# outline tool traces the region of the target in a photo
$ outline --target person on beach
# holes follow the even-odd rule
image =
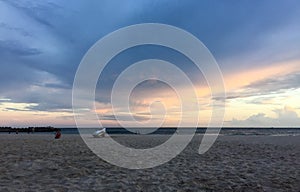
[[[55,139],[59,139],[61,136],[61,131],[59,129],[56,131],[55,138]]]

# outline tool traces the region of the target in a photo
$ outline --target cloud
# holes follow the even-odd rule
[[[22,56],[27,56],[38,55],[42,53],[42,51],[38,49],[34,48],[27,47],[24,45],[23,45],[16,41],[0,41],[0,48],[1,54],[5,54],[3,53],[8,52],[11,54]]]
[[[27,109],[35,111],[66,111],[71,109],[71,89],[77,67],[85,53],[95,42],[105,35],[121,27],[133,24],[148,22],[156,22],[174,25],[190,32],[203,41],[215,56],[224,71],[242,67],[246,68],[260,66],[262,62],[255,62],[267,59],[269,65],[271,60],[278,60],[299,55],[300,30],[298,23],[300,3],[292,1],[286,2],[278,2],[268,1],[252,3],[244,2],[233,3],[228,2],[174,1],[128,1],[124,2],[102,1],[87,2],[83,0],[70,2],[53,0],[23,1],[14,0],[10,1],[0,1],[0,97],[5,97],[16,103],[36,103]],[[186,59],[178,57],[168,51],[155,50],[150,48],[127,53],[122,57],[112,62],[112,66],[105,72],[103,79],[105,92],[97,90],[97,102],[110,103],[109,91],[117,75],[132,62],[140,59],[152,57],[160,58],[180,65],[194,80],[203,83],[204,80]],[[287,77],[281,82],[271,79],[244,87],[245,91],[229,94],[228,99],[243,97],[259,94],[268,94],[268,91],[281,91],[298,86],[299,74],[294,77]],[[152,85],[144,84],[145,88]],[[151,87],[158,90],[159,88]]]
[[[290,89],[295,89],[300,88],[300,72],[295,72],[297,73],[293,73],[283,76],[275,77],[266,79],[252,83],[244,88],[247,88],[245,89],[256,90],[257,92],[264,93],[271,93],[283,90]],[[300,62],[299,65],[300,67]]]
[[[258,113],[254,115],[252,115],[246,119],[245,120],[241,120],[233,119],[229,124],[232,126],[254,127],[299,127],[300,125],[300,118],[294,109],[290,107],[286,106],[282,109],[278,109],[273,111],[275,112],[277,117],[268,117],[266,114],[262,113]]]
[[[5,110],[12,111],[20,111],[24,112],[25,111],[29,111],[29,109],[24,109],[14,108],[8,107],[6,108],[5,109]]]
[[[60,42],[48,27],[43,26],[23,11],[7,2],[0,1],[0,55],[1,59],[0,64],[1,68],[0,73],[0,82],[6,82],[4,83],[0,83],[0,90],[3,95],[4,93],[11,88],[21,87],[29,87],[34,83],[39,82],[40,78],[37,74],[41,72],[46,71],[45,68],[51,69],[54,65],[59,66],[57,62],[61,56],[58,49],[63,48],[63,43]]]
[[[117,119],[115,115],[107,115],[101,116],[101,120],[112,120],[127,121],[131,121],[133,117],[136,121],[147,121],[149,120],[151,116],[149,117],[141,115],[127,114],[129,115],[118,115],[118,117]]]
[[[67,98],[71,98],[71,89],[65,85],[54,76],[44,72],[42,73],[36,73],[35,77],[38,77],[39,81],[31,84],[32,85],[27,85],[18,87],[14,86],[7,87],[5,94],[4,101],[9,99],[9,103],[34,103],[35,105],[28,106],[25,110],[32,111],[37,111],[62,112],[67,111],[71,112],[72,106],[72,100]]]
[[[131,7],[126,6],[116,7],[112,4],[107,2],[94,2],[95,5],[87,4],[83,1],[68,3],[57,1],[12,1],[6,2],[0,1],[0,55],[1,59],[0,64],[1,68],[0,73],[0,96],[5,96],[12,99],[15,102],[25,102],[33,99],[36,103],[47,100],[54,103],[40,103],[41,107],[36,109],[46,110],[48,105],[50,110],[62,103],[55,93],[54,89],[71,89],[76,69],[82,57],[89,47],[104,35],[116,29],[116,25],[126,18],[121,14],[125,11],[128,12],[127,16],[130,17],[130,13],[138,4],[134,2],[135,6]],[[51,92],[52,99],[49,99],[50,96],[33,91],[32,87],[39,87],[43,86],[50,89],[45,92]],[[61,83],[45,83],[43,79],[52,78],[54,77]],[[71,103],[71,94],[61,96],[66,102]],[[114,8],[117,14],[110,12]],[[108,20],[116,20],[112,22],[105,22]],[[23,94],[17,93],[16,89]],[[104,11],[99,11],[100,7]],[[110,13],[110,17],[106,16]]]
[[[268,1],[252,2],[241,1],[237,3],[210,1],[209,3],[200,1],[189,1],[183,4],[175,3],[171,6],[169,1],[161,4],[165,5],[169,4],[170,9],[160,5],[156,7],[156,15],[162,19],[165,23],[169,23],[183,28],[196,35],[211,51],[221,66],[221,69],[227,72],[233,69],[243,69],[263,64],[267,65],[276,61],[293,58],[299,58],[299,54],[300,36],[299,34],[300,30],[297,19],[300,15],[299,11],[300,5],[294,1],[286,3]]]
[[[264,101],[267,99],[271,99],[272,95],[280,93],[283,93],[288,90],[292,89],[296,89],[300,88],[300,72],[293,72],[286,75],[277,76],[273,76],[269,78],[262,79],[249,84],[233,91],[229,92],[226,93],[226,100],[232,100],[240,98],[247,98],[255,96],[260,96],[260,100]],[[217,100],[221,100],[224,98],[216,97],[213,99]],[[253,101],[256,102],[260,102],[257,100]]]

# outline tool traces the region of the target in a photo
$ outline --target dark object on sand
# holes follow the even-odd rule
[[[59,130],[57,130],[55,135],[55,139],[59,139],[61,136],[61,131]]]

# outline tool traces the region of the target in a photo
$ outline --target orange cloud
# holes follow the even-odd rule
[[[278,75],[279,76],[285,75],[296,71],[300,71],[300,63],[299,59],[294,61],[288,61],[284,62],[276,63],[272,65],[261,67],[249,70],[240,71],[236,71],[232,73],[226,74],[224,76],[224,80],[227,91],[243,87],[244,86],[248,85],[256,81],[262,80],[268,78],[273,77]]]

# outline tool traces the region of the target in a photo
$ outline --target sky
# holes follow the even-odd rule
[[[106,35],[120,28],[135,24],[146,23],[161,23],[175,26],[184,29],[201,40],[214,56],[223,74],[226,91],[224,126],[251,127],[300,127],[300,2],[295,0],[281,1],[220,1],[216,0],[206,1],[188,0],[184,1],[170,0],[119,1],[115,0],[89,1],[82,0],[74,1],[42,0],[33,1],[25,0],[0,0],[0,126],[42,126],[75,127],[72,106],[72,88],[76,71],[83,57],[92,45]],[[126,67],[139,60],[150,58],[157,58],[170,61],[187,73],[197,87],[197,97],[199,104],[199,126],[205,126],[211,119],[211,100],[218,101],[218,98],[211,98],[209,88],[204,78],[187,58],[169,49],[156,46],[143,46],[129,49],[113,58],[100,77],[96,92],[96,111],[102,124],[106,126],[118,126],[111,107],[110,92],[115,79]],[[177,94],[167,85],[158,81],[145,81],[135,88],[130,99],[131,114],[125,114],[123,108],[118,108],[115,112],[123,115],[123,122],[130,115],[141,122],[149,120],[152,111],[161,110],[161,105],[152,105],[158,100],[162,103],[166,112],[163,126],[176,126],[180,118],[180,104]],[[188,111],[183,116],[186,121],[190,121]],[[87,118],[86,125],[90,124]]]

